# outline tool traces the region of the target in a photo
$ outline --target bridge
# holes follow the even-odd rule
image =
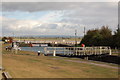
[[[74,42],[76,41],[62,41],[56,40],[58,41],[53,40],[49,41],[48,40],[46,41],[16,41],[19,43],[24,43],[29,44],[30,43],[37,46],[42,44],[43,45],[49,44],[53,46],[58,45],[65,45],[72,46],[76,44],[79,44],[81,42],[79,41]]]

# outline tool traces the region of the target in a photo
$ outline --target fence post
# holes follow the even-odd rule
[[[95,56],[97,53],[96,51],[97,47],[95,47],[95,48]]]
[[[101,51],[102,47],[100,47],[100,54],[102,54],[102,49]]]

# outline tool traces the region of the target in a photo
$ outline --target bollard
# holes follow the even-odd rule
[[[38,51],[38,56],[40,56],[40,51]]]
[[[56,51],[54,49],[53,56],[56,56]]]
[[[111,48],[109,51],[109,55],[112,55]]]

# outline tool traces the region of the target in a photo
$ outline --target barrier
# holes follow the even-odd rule
[[[111,55],[111,49],[108,47],[103,47],[99,46],[101,47],[45,47],[44,50],[45,53],[43,54],[47,55],[51,55],[55,56],[56,54],[67,55],[77,55],[75,56],[80,55],[96,55],[107,54]]]

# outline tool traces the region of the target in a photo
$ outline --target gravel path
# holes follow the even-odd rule
[[[74,60],[63,60],[66,61],[79,63],[82,63],[94,65],[104,67],[116,69],[118,69],[118,67],[113,66],[102,63],[98,64],[100,63],[93,63],[92,61],[86,62],[88,61],[84,61]],[[60,58],[52,58],[55,59],[62,59]]]
[[[83,63],[90,64],[103,67],[111,68],[118,69],[118,67],[116,67],[104,64],[100,64],[91,62],[82,61],[70,60],[66,60],[72,62]]]

